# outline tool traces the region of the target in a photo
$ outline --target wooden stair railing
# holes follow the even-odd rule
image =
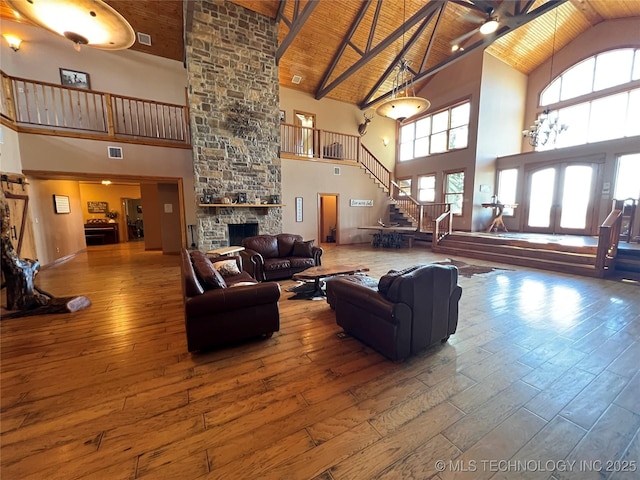
[[[2,80],[2,93],[0,113],[4,123],[21,132],[58,135],[62,136],[95,139],[111,138],[130,143],[158,144],[190,148],[190,141],[187,106],[130,97],[92,90],[75,88],[44,82],[9,76],[0,71]]]
[[[439,217],[434,220],[434,225],[432,241],[432,249],[437,249],[437,247],[444,238],[452,233],[452,226],[453,214],[449,205],[449,210],[442,213]]]
[[[613,209],[604,221],[599,228],[598,243],[595,264],[595,269],[600,277],[604,277],[607,273],[615,269],[615,261],[618,249],[619,237],[622,220],[622,210],[618,209]]]
[[[436,232],[438,232],[439,237],[437,241],[441,240],[445,236],[451,233],[452,216],[450,203],[422,203],[413,198],[407,190],[402,188],[395,182],[391,180],[392,190],[392,197],[398,208],[418,225],[417,232],[430,232],[434,233],[434,244],[436,239]]]
[[[359,160],[361,165],[381,186],[386,193],[390,193],[391,189],[392,177],[391,171],[386,168],[365,146],[360,143]]]

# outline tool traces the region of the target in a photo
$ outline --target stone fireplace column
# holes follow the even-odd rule
[[[236,202],[239,193],[245,193],[247,203],[268,202],[271,195],[281,196],[281,169],[278,149],[280,142],[279,117],[279,76],[275,59],[278,37],[277,23],[272,19],[224,0],[203,1],[193,0],[185,3],[186,61],[188,77],[188,94],[193,153],[196,201],[200,203],[201,196],[210,195],[213,203],[221,203],[224,197]],[[282,232],[282,208],[237,208],[232,205],[222,208],[200,207],[196,208],[198,244],[202,250],[206,250],[229,245],[227,224],[259,223],[259,234],[276,234]]]

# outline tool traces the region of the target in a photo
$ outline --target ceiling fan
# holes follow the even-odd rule
[[[462,43],[469,38],[473,36],[477,33],[481,33],[483,35],[487,35],[495,32],[498,28],[500,23],[502,12],[500,7],[505,6],[509,2],[503,2],[497,10],[492,7],[488,7],[484,15],[471,11],[461,16],[462,19],[466,21],[479,24],[479,26],[468,32],[452,40],[450,43],[452,47],[452,51],[456,51],[462,48]]]

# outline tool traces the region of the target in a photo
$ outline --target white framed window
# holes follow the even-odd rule
[[[444,194],[445,203],[451,203],[451,210],[454,215],[462,215],[464,194],[464,171],[454,171],[445,173]]]
[[[555,138],[543,145],[535,148],[539,151],[591,143],[625,137],[640,135],[640,88],[637,88],[640,77],[640,48],[622,48],[601,53],[588,58],[570,67],[552,81],[540,94],[539,105],[549,111],[549,118],[558,118],[559,124],[564,124],[569,127]]]
[[[516,198],[518,174],[518,168],[512,168],[510,169],[503,169],[498,172],[498,186],[497,193],[498,201],[504,204],[516,204]],[[514,208],[504,208],[503,213],[504,216],[514,216]]]
[[[620,200],[631,198],[636,199],[640,199],[640,153],[630,154],[618,156],[615,185],[613,192],[613,198]]]
[[[609,95],[555,110],[549,113],[550,118],[558,117],[560,123],[568,125],[568,129],[560,134],[554,141],[550,141],[543,145],[539,145],[536,149],[541,151],[591,143],[625,137],[640,135],[640,88],[635,89]]]
[[[552,81],[542,92],[540,96],[540,106],[547,106],[613,87],[622,85],[640,79],[640,49],[626,48],[604,52],[585,59],[566,70]]]
[[[435,202],[435,189],[436,175],[424,175],[418,177],[418,201],[423,202]]]
[[[468,141],[470,114],[470,102],[466,101],[400,126],[400,148],[399,161],[405,161],[425,157],[430,155],[468,147]]]
[[[412,179],[410,178],[406,178],[404,179],[398,179],[397,182],[399,189],[398,195],[401,196],[407,196],[411,195],[411,191]]]

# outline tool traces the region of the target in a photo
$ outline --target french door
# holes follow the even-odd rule
[[[566,162],[538,168],[527,173],[527,202],[524,215],[524,231],[540,233],[587,235],[593,235],[595,197],[596,189],[599,173],[599,164],[595,163],[573,162]]]

